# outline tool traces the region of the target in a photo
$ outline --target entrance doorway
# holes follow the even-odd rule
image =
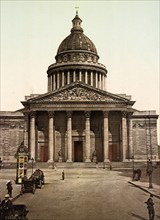
[[[47,162],[48,158],[48,148],[44,146],[41,146],[40,151],[40,161],[43,162]]]
[[[118,148],[117,144],[113,144],[109,145],[109,160],[112,161],[119,161],[119,155],[118,150],[117,146]]]
[[[74,141],[74,162],[83,162],[83,142],[81,141]]]

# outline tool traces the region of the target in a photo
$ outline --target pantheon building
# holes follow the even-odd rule
[[[48,87],[48,91],[44,94],[25,96],[25,100],[21,102],[22,104],[22,109],[12,112],[0,112],[0,127],[1,131],[0,142],[0,155],[3,161],[15,161],[15,154],[20,143],[24,140],[24,145],[28,147],[32,158],[38,162],[94,162],[94,157],[99,162],[110,162],[108,161],[123,162],[128,161],[133,157],[138,160],[145,160],[149,158],[158,159],[157,128],[157,122],[158,116],[155,111],[140,111],[133,108],[135,101],[132,100],[130,95],[122,94],[114,94],[107,91],[106,84],[108,74],[105,66],[99,62],[99,56],[96,48],[94,44],[85,34],[81,25],[82,21],[76,12],[76,15],[72,21],[71,33],[62,41],[58,48],[54,63],[49,66],[47,71]]]

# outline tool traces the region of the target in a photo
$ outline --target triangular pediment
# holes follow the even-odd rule
[[[64,87],[48,93],[43,94],[28,100],[30,103],[34,102],[38,103],[45,102],[57,102],[64,101],[64,102],[68,101],[73,102],[77,101],[79,102],[83,101],[90,102],[99,102],[118,103],[127,103],[131,102],[129,99],[110,93],[107,92],[93,87],[83,83],[79,82],[80,83],[73,83]]]

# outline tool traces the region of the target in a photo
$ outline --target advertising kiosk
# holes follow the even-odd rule
[[[28,162],[30,158],[29,158],[30,156],[28,150],[26,146],[24,146],[23,141],[19,147],[18,147],[16,155],[15,155],[17,159],[17,165],[16,180],[16,184],[21,184],[22,182],[22,178],[25,176],[27,176]]]

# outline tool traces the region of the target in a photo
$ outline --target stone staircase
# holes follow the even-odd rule
[[[59,162],[51,163],[38,162],[34,164],[34,168],[53,168],[55,166],[57,168],[67,169],[78,168],[97,168],[97,164],[92,162],[90,163],[71,162],[67,163],[64,162],[58,163]],[[133,165],[132,161],[128,161],[130,162],[114,162],[108,163],[110,162],[105,163],[101,162],[98,163],[98,168],[116,169],[133,169]],[[142,167],[141,168],[147,167],[146,166],[146,162],[134,162],[134,165],[135,169]],[[31,168],[31,163],[29,167]]]
[[[92,163],[76,162],[67,162],[69,163],[63,162],[60,163],[56,162],[35,162],[33,164],[33,169],[39,168],[41,169],[46,168],[51,168],[55,167],[64,169],[81,168],[97,168],[97,167],[96,163],[90,162]],[[107,163],[99,162],[98,164],[98,168],[116,169],[133,169],[133,163],[132,161],[129,161],[125,162],[105,162]],[[145,168],[146,166],[146,161],[141,161],[143,162],[134,162],[134,167],[135,169],[140,168]],[[17,165],[16,163],[5,163],[2,169],[14,169],[18,166]],[[28,164],[28,168],[32,169],[32,164],[30,161]]]

